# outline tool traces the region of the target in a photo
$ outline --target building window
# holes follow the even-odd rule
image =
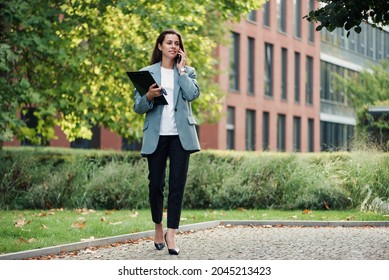
[[[263,25],[267,27],[270,27],[270,1],[268,0],[263,6]]]
[[[297,152],[301,151],[301,118],[299,117],[293,117],[293,151]]]
[[[315,26],[314,22],[310,22],[309,24],[308,37],[309,42],[310,42],[314,43],[315,39]],[[307,14],[315,9],[315,0],[309,0],[308,11],[308,13]]]
[[[37,110],[37,108],[29,107],[31,108],[24,108],[22,111],[21,115],[21,119],[25,124],[27,128],[32,129],[36,129],[38,126],[38,117],[34,114]],[[26,138],[22,139],[21,142],[21,146],[31,146],[38,145],[34,143],[40,143],[39,146],[45,146],[49,145],[49,143],[43,139],[42,135],[40,134],[36,134],[36,139]]]
[[[356,39],[357,35],[355,31],[354,30],[350,30],[350,33],[348,39],[346,40],[347,44],[347,49],[353,52],[357,51],[356,50]]]
[[[321,127],[321,150],[324,151],[350,150],[349,149],[350,142],[353,137],[354,131],[354,127],[346,124],[336,123],[321,121],[320,125]]]
[[[254,10],[250,11],[247,15],[247,19],[250,21],[255,22],[257,21],[256,12],[257,11]]]
[[[301,12],[301,0],[293,0],[294,15],[293,22],[294,36],[298,38],[301,38],[301,17],[302,19]]]
[[[92,134],[92,138],[91,139],[77,138],[69,144],[71,148],[80,149],[100,149],[101,145],[101,127],[97,126],[93,126],[91,129]]]
[[[286,135],[286,119],[285,115],[282,114],[278,114],[277,127],[277,147],[278,151],[285,151]]]
[[[383,58],[383,44],[382,46],[383,38],[382,40],[384,32],[382,31],[377,28],[375,28],[376,37],[375,35],[376,41],[376,48],[375,55],[376,55],[375,59],[378,60],[382,60]]]
[[[255,75],[254,71],[255,53],[255,39],[250,37],[248,39],[248,94],[250,95],[254,95],[254,79]]]
[[[300,53],[296,52],[295,53],[295,64],[294,83],[294,98],[295,102],[300,102]]]
[[[277,0],[277,12],[278,30],[281,32],[286,32],[286,0]]]
[[[358,53],[362,55],[365,55],[366,51],[366,41],[365,43],[366,35],[366,28],[362,27],[362,30],[357,37],[357,45]]]
[[[266,151],[267,150],[269,150],[270,145],[269,147],[270,124],[270,120],[269,113],[267,112],[263,112],[263,122],[262,129],[263,127],[262,140],[262,149]]]
[[[265,43],[265,84],[264,82],[265,88],[265,96],[269,96],[269,97],[273,96],[273,91],[272,87],[273,81],[273,45],[268,43]]]
[[[255,150],[255,133],[256,135],[255,126],[256,128],[255,121],[255,115],[256,115],[254,110],[246,110],[246,150]]]
[[[384,38],[385,54],[385,59],[389,59],[389,32],[385,32],[384,34]]]
[[[314,150],[314,119],[310,119],[312,118],[308,119],[308,152],[313,152]]]
[[[281,69],[281,96],[282,100],[287,100],[287,65],[288,57],[287,59],[288,52],[286,48],[282,48],[281,53],[281,64],[282,62]]]
[[[235,108],[230,106],[227,109],[227,149],[233,150],[234,148],[235,150]]]
[[[321,99],[339,103],[346,104],[346,100],[344,92],[335,88],[335,79],[334,72],[342,77],[353,76],[357,75],[357,72],[335,65],[321,60],[321,80],[320,91],[321,89],[320,95]]]
[[[313,58],[309,56],[307,56],[306,65],[306,103],[312,105],[313,103]]]
[[[229,63],[229,79],[230,89],[234,91],[238,91],[239,89],[239,67],[240,61],[239,57],[240,47],[240,34],[233,32],[232,31],[231,38],[230,48]]]
[[[367,56],[370,58],[374,59],[375,54],[375,33],[373,27],[370,25],[366,25],[367,31],[367,43],[366,41],[367,49]]]

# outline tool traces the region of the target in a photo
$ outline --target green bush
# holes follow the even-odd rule
[[[266,153],[219,151],[202,151],[191,156],[190,164],[184,199],[184,208],[201,209],[207,208],[220,209],[246,208],[251,209],[357,209],[378,211],[387,213],[389,209],[389,154],[369,151],[306,154],[300,153]],[[17,148],[0,151],[0,209],[37,209],[60,208],[129,209],[148,208],[148,172],[146,159],[140,157],[138,152],[112,152],[106,151],[38,148],[40,149]]]

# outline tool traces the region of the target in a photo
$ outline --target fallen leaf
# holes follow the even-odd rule
[[[27,240],[25,238],[21,237],[18,239],[18,242],[23,243],[32,243],[38,241],[34,238],[31,238]]]
[[[81,208],[83,209],[77,208],[75,209],[74,209],[78,214],[82,214],[88,211],[88,209],[86,208]]]
[[[14,225],[16,226],[14,227],[19,227],[21,228],[30,223],[31,222],[30,220],[28,221],[25,220],[25,218],[20,218],[22,219],[17,220]]]
[[[82,221],[84,222],[73,222],[72,225],[73,228],[83,229],[85,227],[86,223],[86,221]]]
[[[118,225],[123,223],[119,221],[120,222],[108,222],[108,224],[113,225]]]
[[[103,216],[100,220],[100,221],[105,222],[106,220],[107,219]]]
[[[183,217],[179,219],[182,221],[186,221],[188,219],[184,217]]]
[[[298,217],[294,215],[295,216],[291,216],[290,218],[295,219],[299,218]]]
[[[138,217],[138,212],[133,212],[130,216],[131,218],[135,218]]]
[[[49,229],[46,225],[42,224],[41,223],[41,228],[44,229]]]
[[[306,208],[303,212],[303,214],[307,214],[311,213],[311,211],[307,209]]]

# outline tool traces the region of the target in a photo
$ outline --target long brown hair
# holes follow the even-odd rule
[[[162,59],[162,52],[158,47],[159,44],[162,44],[167,34],[173,34],[178,36],[179,40],[179,44],[181,49],[185,52],[184,46],[183,43],[182,38],[179,32],[173,29],[170,29],[163,31],[159,36],[156,41],[154,49],[150,60],[150,64],[153,64],[161,61]]]

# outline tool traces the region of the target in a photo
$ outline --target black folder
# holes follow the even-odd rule
[[[140,94],[141,96],[145,95],[148,91],[150,86],[155,83],[156,83],[149,71],[128,71],[130,72],[126,72],[128,76],[137,90]],[[163,95],[154,98],[154,105],[167,105],[168,103]]]

